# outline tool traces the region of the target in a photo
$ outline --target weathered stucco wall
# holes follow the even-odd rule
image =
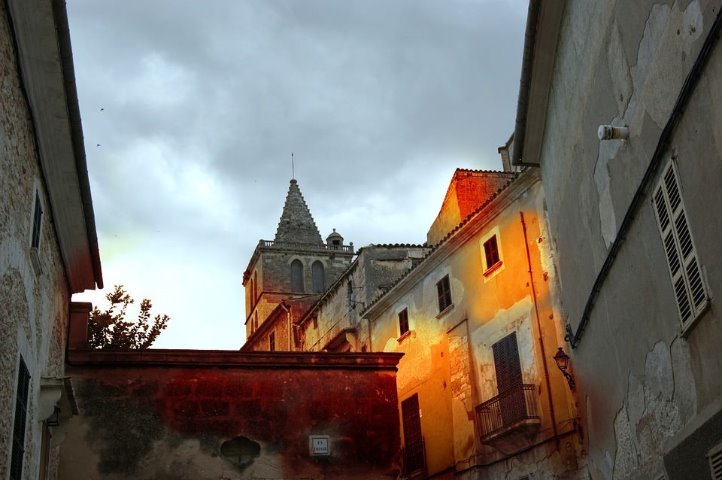
[[[722,285],[722,261],[718,251],[722,224],[716,206],[722,204],[722,97],[719,87],[722,71],[722,52],[718,44],[666,150],[663,162],[673,159],[677,166],[690,229],[711,299],[711,306],[685,338],[680,332],[680,322],[664,251],[648,191],[599,295],[580,344],[571,356],[581,388],[590,463],[590,476],[595,479],[657,478],[665,473],[663,457],[704,424],[698,417],[703,410],[707,418],[713,418],[722,388],[721,324],[714,297]],[[568,2],[561,30],[541,161],[541,168],[563,295],[563,305],[572,327],[576,329],[593,284],[668,121],[683,84],[722,5],[720,1],[619,2]],[[669,478],[710,478],[704,456],[715,440],[704,436],[685,452],[686,471],[666,469]],[[595,135],[598,124],[629,125],[629,140],[599,142]]]
[[[143,353],[71,352],[69,372],[73,377],[80,414],[66,427],[60,466],[60,479],[230,479],[251,478],[278,479],[395,478],[399,445],[399,428],[394,367],[399,356],[314,354],[263,354],[208,351],[172,351],[156,350]],[[309,435],[327,435],[329,440],[330,456],[310,456]]]
[[[41,175],[29,109],[22,91],[6,5],[3,1],[0,6],[0,121],[0,220],[0,478],[7,478],[10,465],[15,400],[20,355],[26,364],[31,375],[24,460],[23,478],[32,479],[37,478],[41,463],[40,452],[43,418],[39,418],[39,397],[41,376],[62,377],[64,368],[63,361],[69,306],[69,295],[55,235],[53,229],[53,214],[48,204]],[[34,268],[31,247],[33,214],[36,190],[40,197],[44,210],[37,260],[38,268]],[[50,453],[52,465],[57,449],[54,445]],[[49,478],[54,478],[51,470]]]
[[[430,249],[425,247],[406,245],[369,245],[359,250],[354,268],[346,272],[339,283],[322,298],[318,307],[308,320],[300,326],[303,339],[303,349],[309,351],[319,351],[344,332],[348,332],[347,343],[351,351],[360,351],[364,348],[368,349],[368,323],[361,321],[360,312],[385,289],[389,288],[398,278],[411,269],[414,262],[419,261]]]
[[[418,393],[422,414],[421,423],[426,445],[428,473],[455,472],[463,478],[517,478],[532,473],[538,478],[572,478],[579,473],[577,459],[581,454],[577,435],[573,434],[576,415],[574,399],[551,357],[562,343],[561,318],[555,285],[555,276],[543,218],[543,196],[540,182],[533,172],[527,172],[518,184],[500,195],[498,205],[466,224],[380,300],[382,307],[373,307],[368,315],[371,321],[373,350],[405,353],[400,362],[398,377],[399,401]],[[482,443],[475,419],[475,406],[498,395],[492,344],[514,331],[517,335],[523,382],[534,385],[541,421],[539,429],[523,440],[517,439],[502,443]],[[491,234],[496,234],[502,263],[497,269],[485,273],[483,243]],[[445,275],[449,275],[453,307],[439,313],[437,284]],[[410,333],[400,336],[398,314],[404,309],[408,310]],[[556,412],[553,420],[549,401],[550,390]],[[548,381],[544,372],[544,361],[551,364]],[[557,448],[553,432],[559,433],[561,448]],[[530,268],[537,296],[532,293]],[[540,336],[544,338],[544,355],[539,342]],[[524,215],[526,236],[520,214]]]

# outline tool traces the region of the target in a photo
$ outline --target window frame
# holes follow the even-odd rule
[[[453,299],[451,291],[451,284],[449,274],[447,273],[436,282],[437,298],[439,313],[437,318],[442,316],[453,307]]]
[[[668,271],[682,335],[686,335],[707,309],[710,303],[709,294],[688,220],[680,178],[674,161],[670,159],[662,171],[650,199],[657,225],[663,252],[667,263]]]
[[[480,253],[482,265],[482,271],[485,281],[488,281],[502,271],[504,267],[502,244],[501,246],[499,226],[497,226],[487,232],[480,240]],[[486,245],[493,240],[497,258],[493,264],[490,265]]]
[[[32,226],[30,244],[30,248],[37,250],[39,249],[42,233],[42,220],[44,212],[39,190],[35,188],[35,195],[32,218]]]
[[[9,471],[9,480],[19,480],[23,478],[23,470],[25,447],[27,424],[28,404],[30,396],[30,381],[31,377],[26,364],[20,355],[18,366],[18,371],[15,398],[15,409],[13,417],[13,433],[11,443],[11,459]]]
[[[305,293],[304,276],[304,264],[300,259],[296,258],[291,261],[289,266],[290,272],[290,289],[292,293]],[[295,289],[300,286],[299,290]]]
[[[326,288],[326,282],[325,271],[326,269],[322,261],[316,259],[311,265],[311,266],[312,293],[321,293],[325,292]]]
[[[403,309],[399,311],[397,315],[398,319],[398,323],[399,331],[398,339],[401,340],[410,334],[411,330],[408,312],[408,308],[404,307]],[[403,327],[405,324],[405,330]]]

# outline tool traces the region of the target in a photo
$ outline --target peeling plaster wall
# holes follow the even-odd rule
[[[429,249],[422,247],[398,246],[376,246],[370,245],[359,250],[356,266],[345,274],[343,279],[323,301],[317,312],[313,314],[315,319],[306,322],[302,327],[304,342],[303,349],[307,351],[319,351],[345,329],[356,329],[348,335],[351,351],[360,351],[365,346],[368,350],[368,323],[360,319],[360,312],[386,288],[393,284],[401,275],[411,269],[413,260],[422,258]],[[348,287],[349,280],[351,284],[352,292],[349,302]]]
[[[671,141],[664,160],[675,158],[691,231],[703,269],[712,306],[683,338],[664,252],[649,198],[642,205],[598,297],[580,345],[571,355],[578,379],[588,444],[590,477],[594,479],[656,478],[665,473],[664,457],[705,425],[698,414],[718,401],[722,387],[721,324],[715,300],[722,284],[722,261],[718,251],[722,224],[716,206],[722,205],[722,100],[719,86],[722,76],[722,51],[718,43]],[[563,305],[572,327],[576,329],[595,278],[653,154],[680,91],[722,2],[708,1],[618,2],[568,2],[560,35],[540,165],[560,276]],[[703,478],[710,478],[704,455],[722,436],[715,439],[705,435],[704,441],[688,443],[685,460]],[[595,134],[598,124],[629,125],[630,140],[598,142]],[[666,470],[668,478],[689,478],[685,472]]]
[[[80,415],[67,426],[60,464],[60,478],[69,480],[172,479],[360,479],[391,478],[397,474],[396,458],[399,446],[399,430],[394,370],[334,365],[334,361],[319,357],[314,360],[312,368],[284,363],[283,358],[277,358],[274,365],[257,366],[189,367],[166,365],[123,365],[105,361],[99,365],[80,365],[68,368],[75,382]],[[309,454],[309,436],[313,435],[329,435],[331,456],[313,457]],[[228,447],[233,440],[250,445],[246,450]],[[213,363],[214,352],[206,352],[207,361]]]
[[[23,478],[32,479],[37,478],[41,462],[40,450],[42,418],[38,418],[40,382],[42,376],[64,376],[64,353],[70,298],[53,227],[53,218],[43,186],[29,109],[22,91],[5,1],[0,6],[0,116],[0,190],[2,197],[0,204],[0,478],[7,478],[10,464],[17,377],[20,355],[24,360],[31,375],[25,443]],[[40,196],[44,210],[38,254],[39,269],[34,268],[30,248],[33,213],[36,189]],[[50,452],[51,460],[57,455],[57,445],[53,445]],[[55,478],[51,467],[48,478]]]
[[[371,317],[373,349],[405,353],[400,362],[397,382],[399,401],[418,393],[422,413],[421,424],[426,444],[427,468],[430,475],[449,468],[462,478],[515,478],[540,469],[549,472],[549,478],[575,478],[579,471],[579,444],[574,431],[575,405],[566,383],[551,359],[563,335],[559,323],[561,316],[556,296],[555,275],[546,237],[541,184],[537,181],[526,190],[511,194],[513,199],[497,214],[478,218],[460,230],[462,239],[452,238],[406,277],[392,290],[393,300]],[[491,345],[513,331],[517,332],[524,382],[536,385],[542,421],[539,430],[533,439],[511,441],[502,447],[481,443],[474,418],[477,405],[498,395]],[[483,241],[495,230],[503,264],[497,272],[485,276],[482,265]],[[449,274],[453,307],[439,314],[436,283]],[[524,213],[527,229],[527,237],[542,331],[537,326],[520,211]],[[548,394],[550,387],[554,401],[558,432],[563,438],[561,454],[553,441],[552,424]],[[543,371],[539,340],[540,333],[544,338],[547,360],[553,367],[547,384]],[[397,313],[408,308],[410,333],[400,337]],[[517,455],[518,451],[531,448],[529,452]]]

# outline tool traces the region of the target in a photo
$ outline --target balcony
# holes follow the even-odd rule
[[[530,437],[538,431],[540,426],[540,419],[538,411],[538,395],[536,386],[532,384],[520,384],[505,391],[476,407],[476,413],[480,430],[480,438],[483,443],[494,443],[502,437]]]
[[[402,477],[409,479],[423,478],[426,474],[426,468],[425,447],[423,437],[421,440],[407,445],[401,449],[402,467]]]

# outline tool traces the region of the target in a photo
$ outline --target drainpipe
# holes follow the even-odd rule
[[[287,316],[288,330],[288,349],[289,351],[293,351],[292,340],[292,327],[291,314],[290,309],[286,307],[283,301],[279,304],[286,312]]]
[[[539,333],[538,343],[539,342],[543,368],[545,377],[547,393],[549,403],[554,437],[556,442],[557,449],[560,449],[560,439],[558,434],[556,418],[550,383],[546,352],[544,343],[536,292],[533,276],[532,266],[528,241],[527,230],[523,212],[520,212],[520,218],[523,231],[524,239],[530,283],[535,312],[537,326]]]

